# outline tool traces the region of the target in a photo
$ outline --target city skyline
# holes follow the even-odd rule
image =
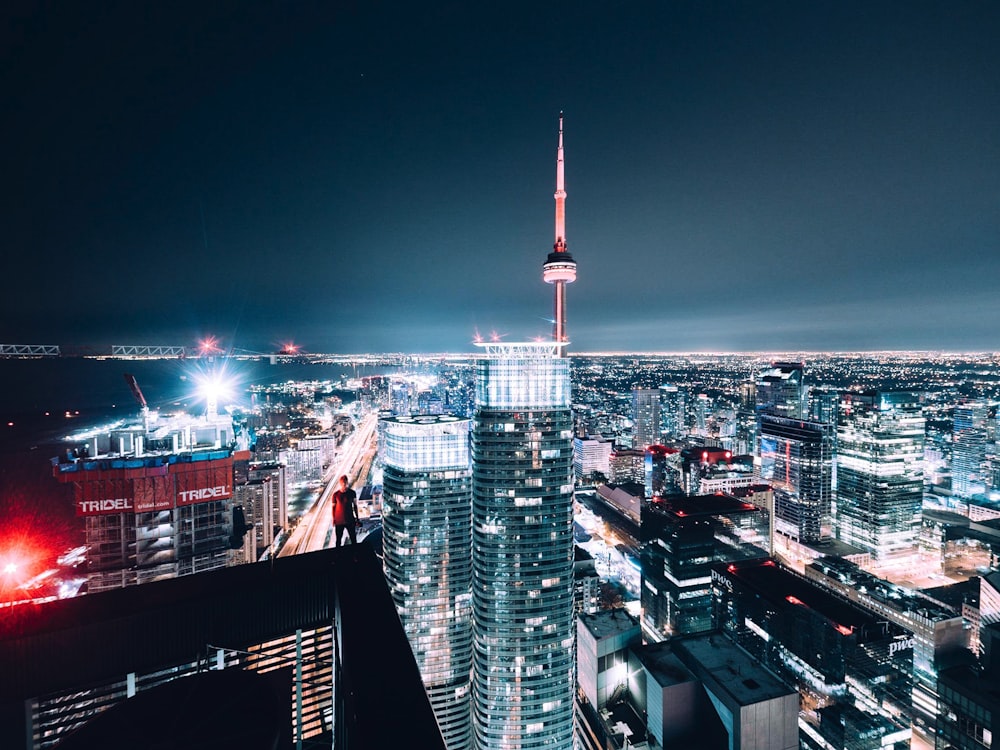
[[[553,167],[558,112],[565,111],[567,244],[583,270],[567,304],[570,351],[731,352],[754,351],[996,350],[998,225],[1000,142],[997,138],[1000,8],[973,2],[876,5],[638,4],[610,11],[603,4],[508,6],[499,11],[447,3],[417,8],[394,3],[331,7],[325,4],[77,8],[7,8],[3,168],[15,190],[3,213],[9,257],[18,259],[0,307],[0,340],[20,344],[185,344],[211,334],[237,348],[264,351],[293,340],[309,351],[469,352],[476,333],[512,341],[551,336],[551,289],[538,278],[541,262],[551,247]]]

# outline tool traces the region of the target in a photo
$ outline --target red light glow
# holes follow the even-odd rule
[[[801,600],[796,597],[792,595],[785,596],[787,602],[794,604],[802,606],[807,606]]]
[[[217,353],[221,353],[223,351],[219,345],[219,341],[217,337],[213,336],[209,336],[199,341],[199,352],[202,356],[206,356]]]
[[[837,624],[835,627],[837,631],[844,635],[851,635],[853,631],[852,628],[843,625]]]
[[[21,547],[4,549],[0,554],[0,602],[22,600],[30,597],[24,586],[43,568],[42,561],[44,556],[41,551],[31,551]]]

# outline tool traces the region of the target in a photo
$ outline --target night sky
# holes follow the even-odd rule
[[[521,340],[551,333],[552,289],[541,282],[541,266],[552,247],[557,116],[565,109],[568,244],[580,274],[568,291],[568,331],[574,351],[1000,350],[1000,3],[992,2],[462,2],[121,2],[4,3],[0,43],[3,293],[0,297],[0,343],[103,347],[112,344],[190,345],[209,333],[235,348],[266,352],[291,339],[311,352],[469,352],[475,331]]]

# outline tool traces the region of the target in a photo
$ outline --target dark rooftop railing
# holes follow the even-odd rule
[[[413,655],[384,580],[380,562],[367,544],[361,544],[240,566],[42,604],[10,607],[0,618],[0,747],[31,747],[26,702],[45,695],[82,689],[137,673],[148,673],[200,660],[212,643],[230,649],[247,649],[312,628],[334,626],[336,748],[360,749],[390,747],[445,748]]]

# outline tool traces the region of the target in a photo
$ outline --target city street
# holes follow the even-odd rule
[[[322,492],[311,508],[301,516],[298,523],[278,553],[279,557],[324,549],[332,530],[332,518],[331,499],[339,477],[347,474],[351,485],[359,495],[361,486],[366,481],[377,447],[377,414],[371,413],[362,418],[355,431],[344,440],[336,461],[326,475],[326,483]]]

